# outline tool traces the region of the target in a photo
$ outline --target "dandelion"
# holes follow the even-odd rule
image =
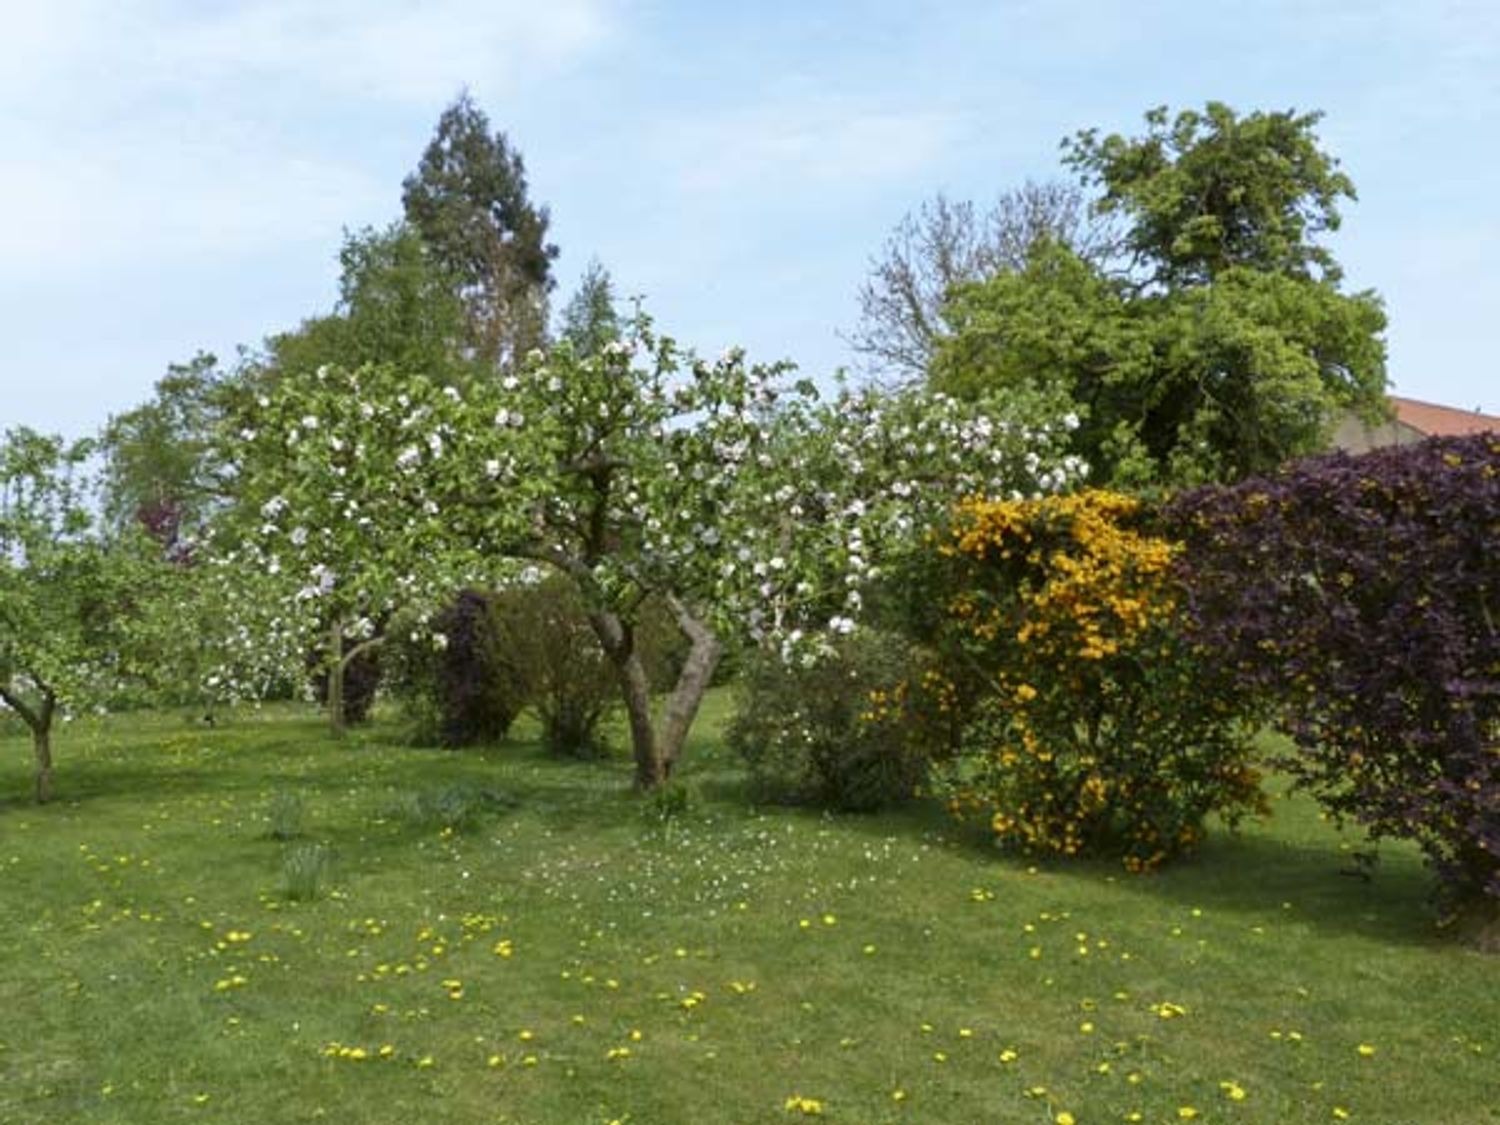
[[[824,1105],[822,1101],[816,1099],[794,1094],[786,1099],[783,1106],[784,1110],[789,1113],[798,1113],[808,1116],[818,1116],[824,1114]]]
[[[1221,1081],[1218,1086],[1224,1093],[1226,1097],[1233,1101],[1242,1101],[1246,1099],[1247,1095],[1245,1089],[1235,1082],[1231,1081]]]

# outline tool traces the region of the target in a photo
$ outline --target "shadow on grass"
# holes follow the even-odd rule
[[[1246,925],[1294,921],[1322,934],[1352,936],[1394,945],[1418,946],[1443,944],[1430,898],[1434,883],[1410,847],[1388,846],[1370,877],[1351,876],[1351,853],[1340,850],[1338,836],[1329,828],[1327,840],[1286,839],[1264,826],[1236,832],[1215,825],[1201,850],[1144,876],[1126,873],[1117,859],[1068,859],[1027,855],[1015,850],[998,848],[982,823],[955,821],[937,801],[924,800],[872,814],[826,814],[851,833],[883,838],[895,835],[922,839],[955,855],[993,865],[997,871],[1020,876],[1034,868],[1047,874],[1081,882],[1100,892],[1152,898],[1178,906],[1243,918]],[[726,784],[722,790],[726,799],[737,790]]]

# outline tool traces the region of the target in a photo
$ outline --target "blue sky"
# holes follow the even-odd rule
[[[465,84],[526,157],[533,198],[551,207],[562,298],[592,256],[610,268],[623,291],[642,294],[662,329],[707,353],[740,342],[758,359],[790,358],[816,378],[854,360],[839,334],[856,323],[856,293],[871,258],[901,215],[938,191],[982,202],[1025,179],[1058,176],[1057,141],[1082,126],[1134,133],[1150,105],[1323,110],[1322,138],[1360,188],[1332,245],[1353,288],[1376,288],[1388,302],[1390,373],[1398,393],[1500,413],[1500,371],[1492,339],[1500,304],[1500,148],[1500,7],[1491,0],[1379,0],[907,3],[658,3],[603,0],[51,0],[45,5],[6,0],[0,10],[0,421],[81,435],[146,397],[168,363],[204,347],[223,356],[332,306],[341,231],[398,217],[401,179],[413,168],[441,110]]]

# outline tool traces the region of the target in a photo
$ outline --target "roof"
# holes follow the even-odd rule
[[[1397,420],[1427,436],[1449,436],[1488,431],[1500,431],[1500,417],[1401,397],[1389,396]]]

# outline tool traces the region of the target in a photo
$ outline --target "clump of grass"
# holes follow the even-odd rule
[[[681,782],[671,781],[654,788],[644,796],[641,810],[643,818],[651,829],[659,832],[669,839],[675,827],[691,813],[694,802],[693,791]]]
[[[300,795],[287,792],[278,792],[272,798],[267,810],[268,834],[272,839],[283,841],[292,840],[302,835],[303,829],[305,806]]]
[[[422,790],[406,797],[398,803],[394,811],[400,818],[415,826],[426,828],[439,828],[459,831],[472,828],[486,816],[499,814],[515,807],[518,803],[514,798],[468,783],[460,782],[437,788]]]
[[[305,843],[290,847],[283,858],[283,892],[286,898],[295,901],[313,901],[323,896],[331,871],[332,863],[331,851],[324,845],[317,843]]]

